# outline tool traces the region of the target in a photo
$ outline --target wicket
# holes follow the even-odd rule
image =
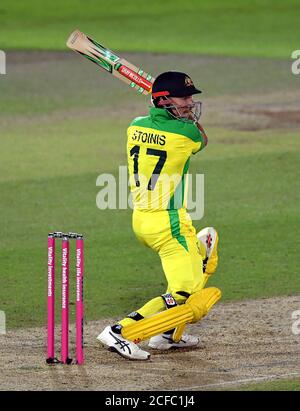
[[[70,248],[69,239],[76,239],[76,364],[83,364],[84,360],[83,343],[83,330],[84,314],[83,291],[84,263],[84,242],[82,234],[72,233],[53,232],[48,234],[48,288],[47,299],[48,313],[47,336],[47,364],[53,364],[58,363],[67,364],[71,364],[72,360],[69,356],[69,288],[70,258]],[[62,319],[61,324],[61,357],[60,362],[55,356],[55,265],[56,239],[62,239],[62,306],[61,315]]]

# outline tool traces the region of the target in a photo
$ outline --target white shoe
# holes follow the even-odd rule
[[[147,360],[151,357],[149,353],[141,349],[135,344],[131,341],[124,339],[121,334],[115,333],[112,330],[110,326],[107,326],[98,336],[97,338],[100,342],[109,347],[109,350],[117,353],[123,357],[132,360]]]
[[[155,349],[164,350],[168,350],[172,348],[183,348],[194,347],[199,346],[200,342],[200,341],[199,337],[194,336],[187,334],[183,334],[181,340],[178,342],[174,342],[170,334],[161,334],[150,338],[148,346]]]

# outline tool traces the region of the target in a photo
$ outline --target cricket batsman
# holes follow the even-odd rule
[[[209,277],[217,268],[218,258],[217,253],[218,235],[214,227],[206,227],[197,234],[186,208],[187,188],[187,176],[191,155],[199,152],[207,146],[207,136],[199,121],[201,113],[201,102],[194,101],[194,96],[202,92],[194,86],[192,79],[186,73],[170,71],[159,75],[153,83],[152,92],[152,105],[148,116],[134,119],[128,128],[127,153],[130,184],[134,207],[132,222],[134,232],[138,240],[158,253],[168,285],[164,294],[155,297],[114,325],[108,326],[98,335],[97,339],[111,350],[126,358],[134,360],[148,360],[151,354],[137,346],[140,341],[149,340],[149,345],[152,349],[167,350],[171,348],[197,347],[200,342],[199,337],[184,333],[186,324],[200,321],[221,297],[221,291],[214,287],[204,288]]]

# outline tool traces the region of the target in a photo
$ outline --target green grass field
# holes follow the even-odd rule
[[[293,379],[289,380],[283,380],[267,382],[260,383],[240,386],[237,390],[236,388],[235,391],[299,391],[300,389],[300,380],[298,379]]]
[[[165,282],[158,257],[138,243],[131,230],[131,210],[100,210],[96,206],[96,196],[100,188],[96,186],[96,179],[100,173],[112,173],[117,176],[119,165],[126,165],[126,126],[134,115],[146,113],[148,109],[148,100],[132,92],[76,55],[64,56],[52,55],[46,60],[17,62],[15,55],[11,56],[12,65],[6,78],[1,79],[4,92],[0,97],[1,121],[0,183],[1,187],[2,234],[0,244],[2,286],[0,290],[1,309],[6,310],[9,327],[41,325],[45,320],[45,294],[46,234],[52,230],[83,231],[86,235],[86,250],[87,272],[86,289],[87,319],[122,315],[165,289]],[[205,215],[203,220],[194,222],[197,228],[214,224],[220,232],[220,269],[212,283],[222,288],[225,301],[298,293],[300,289],[300,279],[297,273],[297,252],[299,241],[294,227],[299,223],[299,172],[298,161],[300,149],[298,130],[270,129],[258,131],[241,131],[227,127],[217,127],[208,122],[209,148],[193,158],[190,171],[205,173]],[[201,75],[203,84],[210,84],[209,93],[213,101],[225,94],[227,105],[250,81],[252,96],[261,92],[270,93],[280,77],[282,92],[292,90],[295,80],[278,61],[265,66],[270,74],[267,83],[249,69],[243,79],[233,85],[230,94],[213,83],[214,73],[211,69],[216,63],[217,59],[208,59]],[[240,60],[227,61],[229,69],[222,79],[227,84],[238,69]],[[202,59],[185,62],[185,71],[190,64],[193,72]],[[176,57],[160,59],[161,65],[174,64]],[[151,65],[151,57],[142,55],[146,65]],[[212,110],[211,117],[217,117],[218,113]],[[78,89],[74,82],[85,85]],[[288,248],[289,259],[284,253]],[[28,77],[24,85],[25,72]]]
[[[85,292],[86,320],[123,316],[165,290],[166,285],[158,256],[137,242],[131,228],[131,210],[100,210],[96,207],[97,177],[103,173],[111,173],[117,177],[119,165],[126,165],[126,127],[134,116],[146,114],[150,102],[79,56],[66,50],[65,41],[71,31],[78,28],[114,50],[119,50],[129,60],[155,75],[170,68],[186,71],[203,90],[203,124],[209,134],[209,146],[192,159],[190,172],[205,174],[205,216],[194,224],[197,229],[211,224],[218,229],[220,237],[220,262],[218,272],[209,283],[222,289],[224,302],[275,296],[300,294],[299,262],[300,188],[299,160],[300,156],[299,119],[289,120],[291,113],[299,113],[299,77],[291,74],[291,52],[299,47],[300,31],[298,21],[300,5],[298,0],[279,1],[257,0],[252,1],[232,0],[190,1],[183,4],[178,0],[145,2],[115,2],[67,0],[63,2],[30,0],[26,2],[2,0],[0,7],[0,49],[7,51],[7,76],[0,75],[0,204],[2,228],[0,243],[0,309],[6,312],[8,329],[46,325],[46,283],[47,233],[53,230],[84,232],[86,239],[86,271]],[[299,380],[287,380],[241,386],[250,390],[299,390]],[[72,286],[71,301],[71,315],[73,319],[75,294]]]
[[[242,0],[212,0],[208,2],[203,0],[193,0],[183,3],[178,0],[167,0],[141,1],[138,5],[132,0],[125,2],[118,0],[110,2],[90,0],[84,4],[78,0],[66,0],[62,2],[55,0],[29,0],[24,3],[14,0],[2,0],[0,10],[0,49],[64,49],[66,37],[73,29],[78,28],[94,37],[104,44],[113,49],[131,51],[142,51],[170,53],[195,53],[221,55],[276,57],[290,58],[291,51],[299,48],[299,29],[298,18],[300,7],[298,0],[279,1],[263,0],[246,1]]]

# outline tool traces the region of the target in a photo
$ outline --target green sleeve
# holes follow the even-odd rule
[[[186,136],[192,140],[194,144],[193,145],[192,153],[195,154],[205,148],[205,141],[202,135],[202,134],[198,128],[194,123],[187,123],[186,132]]]

